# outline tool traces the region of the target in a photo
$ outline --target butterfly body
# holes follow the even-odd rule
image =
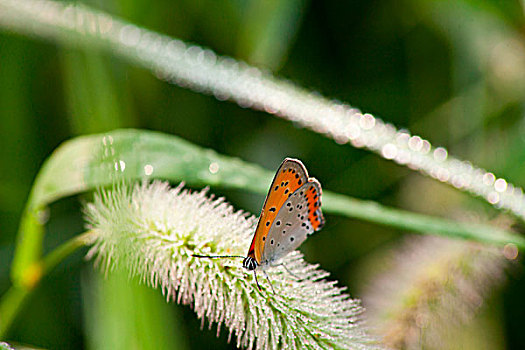
[[[243,262],[243,266],[249,270],[260,268],[265,269],[271,266],[291,251],[296,249],[306,240],[307,236],[321,229],[324,224],[324,219],[320,208],[321,204],[321,186],[315,178],[309,178],[305,167],[298,159],[286,158],[277,171],[262,209],[258,224],[246,258]]]
[[[273,265],[291,251],[296,249],[306,240],[307,236],[321,229],[325,223],[321,208],[321,184],[314,178],[309,178],[306,169],[301,161],[291,158],[285,158],[275,175],[263,206],[253,238],[246,257],[237,255],[205,255],[193,254],[194,257],[203,258],[243,258],[243,267],[250,271],[254,271],[254,277],[259,289],[261,288],[257,280],[256,270],[261,269],[267,277],[265,270]],[[284,265],[279,264],[289,271]]]

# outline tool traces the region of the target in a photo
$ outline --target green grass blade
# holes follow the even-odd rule
[[[238,57],[243,58],[252,64],[274,69],[281,66],[293,41],[295,35],[303,16],[304,9],[307,5],[307,1],[303,0],[257,0],[248,2],[247,8],[244,14],[237,44],[237,49]]]
[[[105,278],[100,273],[91,274],[85,280],[84,312],[86,325],[88,349],[106,349],[110,350],[129,349],[187,349],[188,347],[183,336],[184,327],[177,322],[170,309],[166,307],[166,302],[159,292],[128,278],[130,273],[120,270],[115,270]]]

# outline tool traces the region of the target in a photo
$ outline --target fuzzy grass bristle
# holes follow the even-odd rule
[[[96,194],[93,202],[86,205],[85,212],[89,228],[97,233],[97,239],[87,254],[106,273],[119,266],[148,285],[161,289],[167,299],[191,305],[204,324],[207,318],[210,327],[216,323],[218,334],[223,324],[228,330],[230,338],[234,337],[237,346],[250,349],[303,348],[318,349],[332,348],[347,349],[367,349],[380,347],[367,332],[362,319],[363,309],[358,300],[351,299],[335,282],[326,280],[328,273],[304,261],[300,252],[293,252],[282,260],[293,274],[300,276],[301,280],[294,279],[284,269],[276,267],[267,271],[276,293],[272,289],[267,280],[261,279],[262,290],[257,289],[252,275],[246,272],[238,259],[197,259],[192,254],[215,255],[244,255],[256,225],[256,218],[234,208],[221,198],[215,199],[207,195],[207,190],[195,192],[184,189],[182,185],[171,189],[168,183],[157,182],[132,185],[122,185]]]

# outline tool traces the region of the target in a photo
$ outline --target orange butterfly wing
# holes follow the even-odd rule
[[[303,185],[308,182],[308,176],[307,171],[301,161],[290,158],[286,158],[279,168],[274,178],[263,206],[257,227],[251,244],[248,253],[248,257],[254,258],[260,265],[263,250],[264,250],[265,241],[273,221],[276,217],[277,213],[284,203],[293,192]]]
[[[314,230],[314,231],[318,231],[323,227],[325,222],[324,217],[321,211],[321,186],[317,180],[312,181],[317,183],[317,188],[314,186],[312,187],[306,192],[305,197],[307,201],[308,205],[308,218]]]

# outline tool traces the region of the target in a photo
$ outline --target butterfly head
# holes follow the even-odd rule
[[[252,257],[248,256],[249,257],[245,257],[243,261],[243,267],[250,271],[254,270],[257,268],[258,264],[256,260]]]

